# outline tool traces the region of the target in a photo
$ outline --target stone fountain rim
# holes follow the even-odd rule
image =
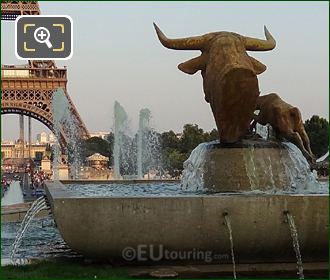
[[[160,197],[152,196],[90,196],[86,197],[72,196],[57,196],[53,198],[58,199],[68,199],[68,200],[72,199],[76,200],[101,199],[105,199],[110,200],[108,199],[131,200],[148,200],[152,199],[156,200],[173,199],[181,200],[186,199],[217,199],[227,197],[238,197],[253,198],[251,197],[258,198],[277,198],[284,197],[282,198],[289,197],[327,197],[330,195],[326,194],[308,194],[304,195],[250,195],[244,195],[238,196],[240,195],[233,196],[235,195],[226,195],[210,196],[212,195],[206,196],[207,195],[201,196],[198,195],[194,196],[158,196]]]
[[[283,144],[287,142],[285,141],[266,140],[262,138],[252,138],[250,139],[243,139],[237,142],[233,143],[222,143],[214,141],[212,142],[208,142],[208,147],[206,148],[213,149],[223,149],[242,148],[255,148],[259,149],[263,148],[268,149],[266,148],[284,149],[288,148]]]

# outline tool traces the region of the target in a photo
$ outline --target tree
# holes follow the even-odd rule
[[[175,149],[168,148],[163,151],[163,168],[169,172],[171,176],[177,176],[178,174],[178,170],[180,173],[183,169],[183,163],[187,158],[186,154],[182,153],[179,151]]]
[[[307,119],[304,125],[310,140],[310,144],[312,151],[317,158],[321,157],[323,155],[328,151],[329,143],[329,138],[328,134],[329,124],[327,120],[323,118],[316,115],[313,115],[308,121]]]
[[[204,141],[202,142],[208,142],[212,141],[217,140],[219,139],[219,135],[217,129],[214,129],[210,132],[205,132],[204,135]]]
[[[111,131],[106,138],[106,139],[110,144],[111,147],[113,147],[114,141],[114,135]]]
[[[105,156],[110,158],[112,155],[112,149],[111,144],[106,140],[101,139],[103,138],[97,137],[91,137],[91,138],[84,140],[83,139],[82,150],[82,155],[84,159],[89,156],[95,153],[99,153]]]
[[[218,133],[216,129],[214,129],[210,132],[205,132],[195,124],[185,124],[182,135],[180,138],[172,131],[165,132],[161,134],[161,142],[163,166],[172,176],[177,176],[179,171],[180,173],[183,169],[183,164],[186,159],[190,156],[191,151],[197,147],[200,143],[212,141],[218,139]]]
[[[210,133],[210,141],[218,140],[219,138],[219,134],[217,129],[213,129]]]
[[[171,129],[170,131],[162,133],[160,138],[161,144],[162,149],[170,148],[172,149],[176,149],[178,148],[179,140],[176,135]]]
[[[183,153],[190,154],[193,149],[200,144],[200,143],[205,142],[205,137],[203,129],[199,128],[197,124],[191,125],[193,124],[186,124],[185,126],[184,124],[183,134],[180,142],[180,146],[181,150]]]

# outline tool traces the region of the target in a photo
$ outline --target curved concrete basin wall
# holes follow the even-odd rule
[[[230,254],[230,244],[227,228],[224,222],[223,212],[227,212],[231,221],[234,243],[235,257],[237,262],[258,262],[295,261],[295,254],[293,250],[289,226],[282,211],[289,211],[294,217],[298,232],[303,261],[323,261],[328,260],[328,215],[329,211],[328,195],[245,195],[239,194],[215,196],[163,197],[122,197],[78,198],[70,197],[62,184],[47,184],[47,193],[57,225],[64,239],[70,247],[86,256],[122,260],[122,250],[128,246],[135,248],[139,245],[144,244],[156,246],[160,244],[169,250],[178,251],[204,250],[219,254]]]

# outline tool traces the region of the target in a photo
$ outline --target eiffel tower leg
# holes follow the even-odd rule
[[[23,160],[24,158],[24,116],[25,115],[21,114],[19,116],[19,135],[20,151],[20,156]]]
[[[31,158],[31,143],[32,145],[31,141],[32,137],[31,134],[32,130],[31,125],[31,118],[29,115],[28,120],[28,146],[29,144],[28,149],[28,156],[30,160]]]

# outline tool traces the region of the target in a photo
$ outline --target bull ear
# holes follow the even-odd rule
[[[190,75],[195,74],[198,70],[202,70],[205,68],[206,60],[205,55],[202,55],[195,58],[189,60],[178,65],[178,69],[185,73],[190,74]]]
[[[250,59],[254,69],[256,75],[258,75],[264,72],[267,68],[266,66],[257,60],[250,56],[249,57]]]

